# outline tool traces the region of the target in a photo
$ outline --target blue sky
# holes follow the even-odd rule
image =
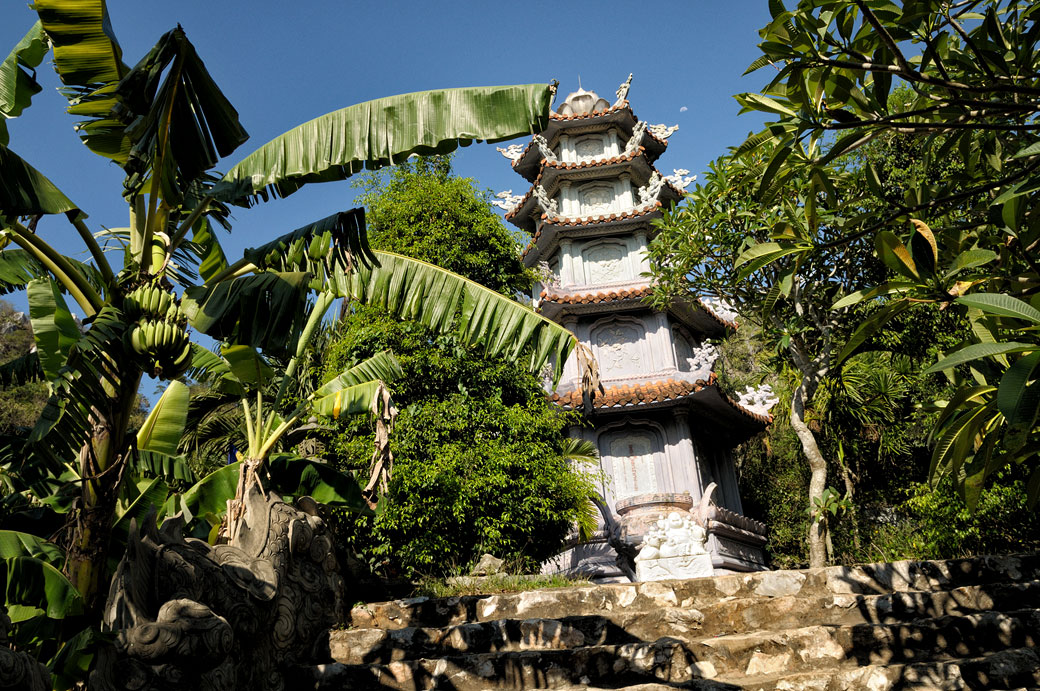
[[[666,174],[679,167],[697,173],[762,123],[755,115],[740,116],[732,94],[761,89],[770,68],[742,78],[743,69],[757,56],[757,32],[769,19],[765,1],[638,3],[568,1],[511,3],[471,2],[306,2],[220,0],[165,2],[109,0],[108,8],[127,63],[133,65],[165,31],[180,23],[239,114],[252,138],[217,168],[225,170],[260,145],[297,124],[340,107],[383,96],[433,88],[560,81],[560,100],[580,84],[612,101],[618,85],[634,72],[629,99],[638,118],[679,127],[658,167]],[[78,140],[48,61],[37,71],[44,88],[21,118],[9,122],[10,148],[37,167],[88,213],[91,228],[127,226],[126,206],[120,195],[122,170],[89,152]],[[352,205],[354,190],[348,182],[311,186],[286,199],[235,212],[234,232],[221,240],[232,261],[245,248]],[[522,194],[527,185],[491,145],[479,144],[459,150],[455,171],[476,180],[479,187]],[[5,56],[36,19],[23,3],[6,3],[0,15],[0,52]],[[63,251],[73,253],[82,249],[62,218],[40,223],[39,232]],[[25,298],[8,296],[21,309]]]

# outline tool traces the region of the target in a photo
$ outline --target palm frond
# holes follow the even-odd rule
[[[500,356],[519,361],[524,359],[530,372],[537,372],[549,361],[554,367],[554,383],[558,383],[564,362],[579,343],[574,335],[559,325],[539,315],[529,308],[471,281],[434,265],[392,253],[375,252],[379,265],[360,267],[344,278],[346,283],[339,290],[353,299],[378,306],[395,316],[418,321],[440,333],[455,330],[466,345],[482,347],[489,356]],[[582,378],[597,381],[595,361],[588,360]]]
[[[374,169],[404,160],[412,154],[426,155],[448,153],[475,140],[500,141],[542,131],[548,123],[551,88],[543,83],[513,86],[479,87],[409,93],[361,103],[324,115],[301,125],[265,144],[227,172],[218,188],[218,198],[242,203],[291,194],[307,183],[343,180],[365,168]]]
[[[9,137],[6,125],[6,119],[18,117],[26,107],[30,105],[32,97],[42,89],[35,79],[34,68],[38,67],[48,51],[47,41],[40,22],[36,22],[0,65],[0,145],[8,145]]]

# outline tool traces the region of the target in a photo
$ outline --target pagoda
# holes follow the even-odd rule
[[[677,128],[638,121],[627,100],[631,74],[613,104],[581,88],[568,96],[550,116],[548,127],[528,144],[499,149],[531,186],[523,196],[500,193],[507,220],[533,236],[523,258],[528,267],[541,267],[542,281],[534,287],[534,303],[543,315],[570,329],[597,356],[603,388],[588,407],[583,406],[578,370],[572,356],[551,399],[564,409],[584,409],[589,425],[571,427],[569,435],[593,442],[599,450],[602,504],[600,530],[592,542],[570,543],[567,550],[544,566],[549,571],[580,575],[602,582],[633,577],[632,560],[652,522],[674,511],[698,517],[707,530],[707,548],[715,572],[764,570],[765,525],[743,516],[731,449],[769,425],[768,404],[751,392],[736,400],[719,389],[713,369],[718,352],[709,339],[722,339],[735,329],[735,315],[717,301],[674,302],[667,310],[654,310],[643,300],[652,292],[646,250],[663,208],[679,201],[690,179],[684,169],[666,178],[654,167]]]

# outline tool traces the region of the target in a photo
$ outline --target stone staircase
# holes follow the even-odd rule
[[[352,628],[331,632],[330,648],[335,663],[300,671],[300,688],[319,689],[631,689],[871,689],[921,688],[944,689],[1040,688],[1040,554],[928,562],[900,562],[847,567],[738,574],[692,580],[577,587],[502,595],[403,600],[365,605],[352,610]]]

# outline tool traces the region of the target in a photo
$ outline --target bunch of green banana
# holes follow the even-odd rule
[[[167,319],[173,321],[167,316],[172,308],[180,309],[175,294],[155,284],[145,284],[135,289],[124,298],[124,313],[129,320],[136,321],[142,317],[156,319]]]
[[[147,284],[137,288],[124,298],[124,314],[136,323],[126,332],[126,345],[143,368],[155,377],[175,378],[187,369],[191,361],[191,343],[185,328],[187,320],[174,293],[153,284]]]

